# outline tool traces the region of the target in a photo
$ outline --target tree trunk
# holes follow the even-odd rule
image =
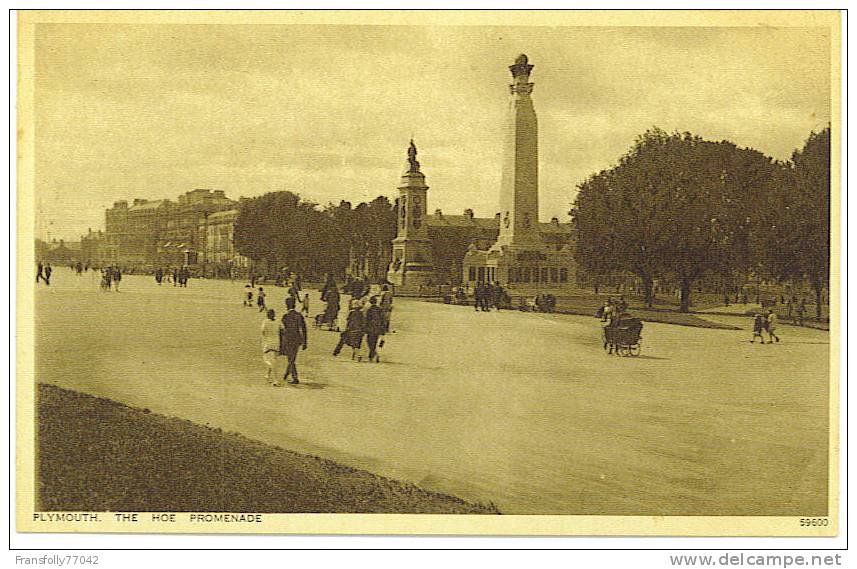
[[[653,279],[647,276],[642,278],[644,291],[645,305],[648,308],[652,308],[654,300]]]
[[[689,312],[690,310],[691,281],[686,278],[681,278],[680,312],[685,313]]]

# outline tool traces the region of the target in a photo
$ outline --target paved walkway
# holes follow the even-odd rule
[[[636,358],[609,357],[601,349],[597,319],[588,317],[507,312],[475,313],[472,308],[396,299],[393,328],[379,364],[352,363],[346,353],[331,357],[337,334],[312,329],[309,348],[298,361],[305,384],[298,388],[273,388],[266,386],[258,339],[261,313],[241,306],[243,283],[192,280],[187,289],[156,285],[151,277],[125,277],[121,293],[101,293],[95,279],[58,269],[51,289],[41,286],[37,294],[37,379],[232,431],[292,450],[310,453],[473,501],[493,502],[505,513],[625,514],[822,515],[826,507],[828,376],[828,333],[809,329],[784,329],[781,345],[750,345],[750,331],[710,330],[651,323],[644,330],[643,356]],[[284,289],[270,289],[269,306],[283,307]],[[313,314],[323,307],[314,299]]]

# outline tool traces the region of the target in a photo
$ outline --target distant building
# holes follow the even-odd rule
[[[211,213],[204,221],[204,228],[206,232],[205,247],[205,257],[203,261],[216,275],[227,276],[236,269],[241,270],[249,268],[249,259],[237,253],[234,243],[235,226],[239,212],[238,208]]]
[[[90,228],[87,234],[81,237],[81,261],[85,264],[91,266],[102,266],[106,264],[105,249],[104,245],[105,239],[103,231],[94,231]]]
[[[37,240],[37,257],[39,261],[52,263],[60,265],[75,263],[81,260],[82,256],[81,245],[81,241],[69,241],[53,239],[52,241],[48,242]]]
[[[236,202],[227,198],[222,190],[196,189],[179,196],[177,201],[135,199],[130,206],[127,201],[118,201],[105,212],[105,231],[101,248],[103,261],[114,264],[138,267],[194,265],[202,263],[207,235],[207,218],[217,212],[233,208]]]

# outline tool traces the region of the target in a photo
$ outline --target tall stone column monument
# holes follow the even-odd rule
[[[501,213],[499,236],[494,249],[508,248],[513,249],[540,247],[538,192],[538,123],[531,96],[533,85],[529,80],[533,65],[529,64],[527,56],[521,53],[509,68],[514,81],[510,86],[510,100],[505,135],[500,197]]]

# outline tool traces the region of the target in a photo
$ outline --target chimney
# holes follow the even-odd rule
[[[557,217],[552,217],[551,220],[551,224],[558,227],[559,225],[559,221]]]
[[[469,220],[473,220],[474,214],[473,210],[469,208],[464,210],[464,216]]]
[[[502,213],[498,212],[496,213],[495,214],[494,219],[499,222],[501,218],[501,214]]]
[[[135,198],[133,203],[134,203],[135,207],[137,205],[145,204],[147,200],[138,198]]]
[[[436,209],[434,213],[436,217],[441,217],[443,216],[442,211],[443,210],[439,209],[440,208]]]

